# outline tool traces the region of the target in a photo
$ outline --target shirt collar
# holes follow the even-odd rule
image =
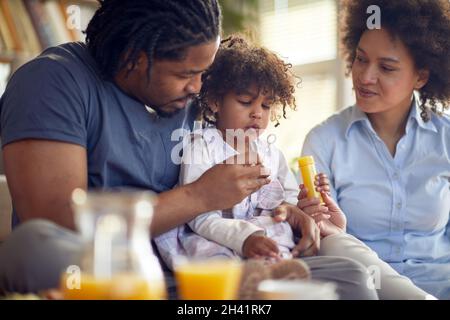
[[[352,106],[352,110],[348,119],[348,122],[345,134],[345,137],[348,138],[349,133],[352,127],[357,123],[363,122],[362,123],[366,122],[369,128],[371,129],[370,123],[366,114],[359,109],[357,105]]]
[[[423,120],[420,114],[421,110],[418,103],[418,100],[414,94],[411,108],[408,119],[406,129],[407,133],[413,121],[416,121],[419,126],[420,127],[426,130],[431,130],[429,131],[438,132],[433,122],[430,120],[426,122]],[[345,134],[346,138],[348,138],[349,133],[351,129],[355,124],[360,122],[365,123],[370,130],[374,131],[366,114],[359,109],[355,104],[351,113],[348,122]]]

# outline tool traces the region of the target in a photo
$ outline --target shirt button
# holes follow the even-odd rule
[[[399,176],[397,172],[395,172],[392,177],[393,177],[394,180],[396,180],[400,177]]]
[[[403,208],[402,207],[402,203],[400,202],[399,202],[396,204],[396,208],[399,209]]]
[[[395,253],[398,254],[402,253],[401,252],[401,248],[400,247],[396,247],[395,249]]]

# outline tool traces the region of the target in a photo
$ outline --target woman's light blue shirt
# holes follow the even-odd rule
[[[397,144],[395,156],[391,155],[387,147],[374,130],[366,115],[355,106],[349,107],[332,116],[309,133],[304,144],[302,155],[314,155],[318,172],[324,172],[329,176],[333,195],[348,218],[348,232],[363,241],[400,273],[409,277],[419,286],[438,297],[450,299],[450,229],[449,225],[450,203],[450,120],[448,116],[439,117],[433,114],[430,121],[424,122],[420,116],[420,111],[414,99],[406,126],[406,133]]]

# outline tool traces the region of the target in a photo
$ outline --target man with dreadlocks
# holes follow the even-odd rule
[[[86,43],[69,43],[48,49],[35,59],[25,65],[14,74],[0,102],[1,118],[1,131],[6,173],[14,205],[13,226],[18,226],[0,248],[0,290],[26,292],[56,286],[63,267],[73,263],[73,252],[79,248],[79,240],[67,230],[75,228],[69,201],[71,192],[78,187],[85,189],[127,187],[151,190],[160,193],[159,204],[155,214],[152,233],[156,235],[194,217],[212,205],[229,206],[249,191],[240,188],[243,179],[236,179],[229,186],[227,194],[203,196],[204,191],[227,181],[233,181],[230,177],[245,174],[247,179],[252,179],[252,188],[257,188],[264,180],[258,180],[258,169],[233,166],[212,170],[199,182],[187,187],[172,189],[178,178],[179,168],[170,160],[170,152],[179,141],[171,141],[171,134],[175,129],[192,124],[194,115],[184,110],[193,95],[199,92],[201,85],[201,74],[212,63],[219,44],[221,14],[216,0],[171,1],[165,0],[103,0],[86,30]],[[57,236],[57,230],[64,233],[64,237]]]
[[[38,57],[25,65],[14,74],[0,102],[0,131],[2,138],[5,169],[14,206],[13,225],[17,227],[0,247],[0,292],[33,292],[57,286],[61,272],[69,265],[77,264],[82,245],[80,237],[74,231],[74,220],[69,204],[70,193],[77,187],[82,189],[127,187],[155,191],[159,196],[153,220],[151,234],[156,236],[193,219],[201,213],[229,208],[269,182],[261,173],[261,165],[217,165],[208,170],[195,182],[174,189],[180,169],[171,159],[171,152],[178,142],[171,140],[172,131],[182,127],[191,128],[196,112],[185,108],[201,88],[201,74],[212,64],[220,41],[220,9],[216,0],[103,0],[86,30],[86,43],[69,43],[47,49]],[[337,281],[343,297],[370,298],[373,293],[365,289],[366,274],[361,266],[348,259],[337,259],[330,266],[318,257],[309,264],[313,278],[327,278]],[[303,238],[299,250],[304,251],[318,246],[314,237],[314,221],[298,209],[287,212],[287,219],[293,227],[301,230]]]

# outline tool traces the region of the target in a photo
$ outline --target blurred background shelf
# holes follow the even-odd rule
[[[13,53],[7,54],[9,53],[0,53],[0,63],[11,63],[14,59],[14,55]]]
[[[2,94],[10,74],[16,70],[19,66],[38,55],[46,48],[67,42],[76,41],[84,41],[85,36],[82,32],[93,15],[98,5],[97,0],[0,0],[0,95]]]

